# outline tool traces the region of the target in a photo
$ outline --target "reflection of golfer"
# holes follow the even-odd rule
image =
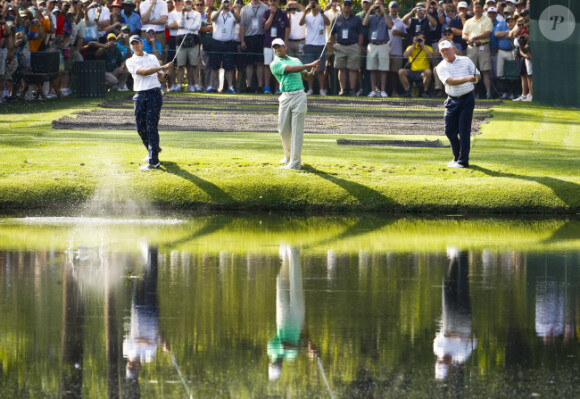
[[[133,292],[133,296],[131,310],[130,331],[123,344],[123,356],[128,359],[127,366],[127,376],[133,379],[137,378],[142,363],[147,363],[151,362],[156,354],[159,341],[160,343],[159,324],[159,310],[157,290],[158,270],[158,249],[155,247],[149,247],[147,251],[147,267],[144,274],[144,278],[135,283]]]
[[[139,135],[148,151],[147,164],[139,168],[143,170],[158,168],[160,165],[158,157],[159,150],[159,139],[158,126],[162,102],[161,87],[160,80],[164,79],[165,75],[165,71],[169,70],[174,64],[170,63],[160,66],[159,61],[156,56],[143,52],[143,43],[138,35],[135,35],[130,38],[130,45],[134,55],[126,61],[126,65],[134,80],[134,89],[136,93],[134,97],[134,109],[136,120],[136,127]]]
[[[302,79],[311,80],[319,66],[320,60],[304,65],[299,59],[287,56],[286,51],[286,46],[283,40],[278,38],[272,41],[272,47],[277,57],[270,65],[270,69],[280,84],[281,95],[279,99],[278,127],[281,138],[285,156],[281,163],[285,164],[281,169],[301,169],[301,155],[303,139],[304,121],[307,109],[307,100]],[[312,67],[310,72],[305,71]]]
[[[470,304],[468,274],[468,252],[459,252],[454,248],[448,248],[448,254],[450,265],[448,273],[444,280],[443,289],[441,328],[434,341],[433,349],[437,359],[435,374],[436,379],[445,379],[452,364],[463,364],[477,346],[477,339],[472,336],[471,308]]]
[[[283,360],[296,358],[298,351],[298,344],[305,315],[305,308],[300,259],[300,252],[298,248],[281,245],[280,250],[282,265],[277,280],[276,316],[277,330],[277,335],[268,342],[268,356],[270,357],[269,378],[273,380],[280,377]]]

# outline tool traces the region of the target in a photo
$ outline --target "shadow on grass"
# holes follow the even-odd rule
[[[163,162],[166,172],[173,174],[193,183],[208,194],[216,203],[235,203],[235,200],[228,194],[216,185],[193,174],[183,169],[181,169],[179,165],[174,162]]]
[[[378,205],[383,205],[394,204],[395,202],[377,191],[361,184],[334,176],[308,165],[304,165],[302,170],[312,173],[342,188],[355,198],[365,207],[375,207]]]
[[[551,189],[559,199],[563,201],[567,205],[571,207],[578,208],[578,200],[580,197],[580,185],[578,184],[550,177],[540,177],[520,175],[509,173],[494,171],[475,165],[471,165],[470,168],[475,171],[478,171],[493,177],[500,177],[511,178],[535,182],[543,185]]]

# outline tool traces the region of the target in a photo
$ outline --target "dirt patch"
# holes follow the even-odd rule
[[[415,99],[406,100],[396,99],[341,98],[309,97],[308,102],[309,111],[305,121],[305,132],[324,134],[373,134],[396,135],[443,135],[443,101]],[[277,96],[233,96],[177,95],[165,95],[159,126],[160,130],[173,131],[250,132],[260,132],[277,133]],[[100,109],[79,112],[73,117],[66,116],[52,122],[54,129],[103,130],[133,130],[135,127],[132,98],[122,100],[103,103]],[[491,116],[491,107],[498,102],[477,102],[472,125],[472,134],[479,134],[479,125]]]

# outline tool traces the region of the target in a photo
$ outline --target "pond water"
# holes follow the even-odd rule
[[[513,220],[448,218],[434,219],[359,217],[210,216],[195,218],[127,219],[42,217],[0,218],[0,398],[140,398],[256,398],[547,397],[580,398],[580,222],[576,220]]]

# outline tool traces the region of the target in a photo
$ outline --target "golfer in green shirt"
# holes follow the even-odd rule
[[[282,169],[294,169],[299,170],[301,166],[301,155],[303,140],[304,121],[307,109],[307,99],[302,79],[311,80],[320,63],[319,59],[304,66],[299,59],[287,56],[286,52],[287,48],[282,39],[278,38],[272,41],[272,47],[276,56],[274,61],[270,65],[271,72],[279,82],[282,94],[279,99],[278,127],[285,155],[281,162],[283,164]],[[306,72],[309,68],[311,72]]]

